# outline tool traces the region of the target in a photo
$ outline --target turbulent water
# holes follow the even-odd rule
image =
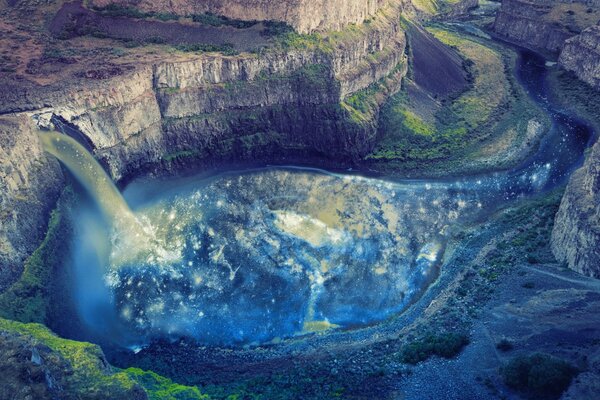
[[[167,181],[139,181],[127,188],[126,203],[99,165],[75,140],[53,133],[42,133],[44,146],[70,169],[95,200],[94,205],[84,204],[72,212],[76,227],[73,261],[80,318],[93,330],[122,345],[137,346],[157,337],[191,336],[204,343],[220,345],[262,343],[308,332],[373,323],[400,312],[416,300],[437,275],[448,238],[456,227],[480,218],[515,199],[552,188],[563,180],[580,160],[590,132],[586,126],[554,109],[543,95],[543,64],[533,56],[525,56],[520,65],[520,80],[552,118],[555,124],[535,156],[513,171],[446,181],[389,181],[306,169],[270,168],[232,172],[208,178],[190,178]]]
[[[191,335],[204,342],[220,344],[262,342],[281,337],[338,326],[362,324],[380,320],[405,308],[434,278],[449,227],[465,216],[478,212],[483,207],[476,197],[469,197],[444,187],[396,184],[358,177],[332,175],[317,171],[266,169],[239,174],[229,174],[180,187],[136,209],[135,214],[144,224],[155,227],[154,236],[166,250],[180,257],[168,263],[159,263],[150,255],[145,259],[140,252],[137,259],[105,270],[102,276],[120,323],[135,331],[138,337],[158,335]],[[91,223],[80,224],[77,248],[95,250],[98,240],[111,232]],[[107,264],[110,255],[85,251],[77,257],[86,275],[90,258],[97,258],[97,268]],[[85,288],[82,292],[87,296],[91,289]],[[99,307],[88,302],[87,307]]]

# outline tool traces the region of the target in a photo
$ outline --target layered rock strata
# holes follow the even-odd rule
[[[305,0],[283,1],[261,0],[211,0],[205,1],[173,0],[92,0],[91,5],[102,8],[112,5],[135,8],[142,11],[160,13],[170,13],[183,16],[196,14],[211,13],[239,20],[257,20],[261,21],[272,20],[286,22],[299,32],[308,33],[315,31],[340,30],[352,23],[359,24],[376,14],[379,9],[386,4],[387,0]]]
[[[28,255],[32,253],[42,239],[46,230],[46,223],[48,215],[61,190],[63,179],[58,162],[47,156],[42,149],[35,131],[35,124],[26,114],[15,117],[0,117],[0,292],[21,272],[23,263]]]
[[[553,52],[559,52],[565,40],[578,33],[570,31],[564,26],[553,21],[548,20],[547,16],[552,12],[554,4],[559,2],[549,0],[503,0],[500,8],[497,13],[493,28],[496,33],[507,39],[532,48]]]
[[[575,73],[580,79],[597,89],[600,89],[600,26],[594,26],[585,30],[580,34],[566,41],[559,58],[559,64],[564,68]]]
[[[572,176],[568,184],[555,220],[551,243],[553,252],[558,260],[567,263],[569,267],[581,273],[591,277],[600,278],[600,141],[594,145],[583,167],[576,171]]]

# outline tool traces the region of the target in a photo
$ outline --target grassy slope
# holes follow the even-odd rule
[[[496,49],[453,31],[433,26],[429,31],[445,44],[456,48],[467,60],[474,78],[472,88],[461,94],[458,98],[432,102],[435,111],[433,120],[412,97],[406,89],[406,84],[400,93],[393,97],[383,109],[380,118],[379,142],[367,159],[378,169],[388,171],[398,170],[407,171],[426,170],[429,164],[451,170],[460,159],[474,159],[482,142],[502,135],[513,129],[519,135],[523,135],[529,120],[535,118],[544,120],[537,109],[515,82],[505,66],[514,62],[514,54],[507,52],[503,54]]]

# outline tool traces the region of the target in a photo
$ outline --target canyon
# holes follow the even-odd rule
[[[600,299],[600,143],[594,144],[600,124],[594,104],[600,104],[600,5],[597,1],[503,0],[499,8],[475,1],[341,0],[216,0],[202,1],[92,0],[83,2],[10,0],[0,6],[0,309],[0,371],[13,371],[0,379],[0,398],[126,398],[132,399],[338,398],[526,398],[534,393],[540,398],[591,399],[600,382],[597,307]],[[155,273],[149,257],[138,274],[130,264],[112,274],[85,273],[100,252],[115,244],[114,232],[92,217],[99,196],[51,154],[40,135],[69,136],[124,193],[135,214],[157,233],[165,226],[165,241],[180,244],[183,260]],[[509,379],[510,363],[544,352],[544,362],[566,376],[566,385],[539,389]],[[100,300],[94,288],[110,281],[111,295]],[[198,276],[203,259],[217,272]],[[118,301],[115,321],[104,311]],[[168,319],[150,313],[167,308]],[[94,282],[75,285],[81,274]],[[572,311],[571,319],[556,317]]]

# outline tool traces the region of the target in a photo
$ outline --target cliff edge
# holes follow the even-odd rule
[[[567,263],[570,268],[591,277],[600,278],[600,141],[594,145],[583,167],[576,171],[572,176],[567,187],[557,214],[552,234],[551,246],[554,254],[559,261]]]

